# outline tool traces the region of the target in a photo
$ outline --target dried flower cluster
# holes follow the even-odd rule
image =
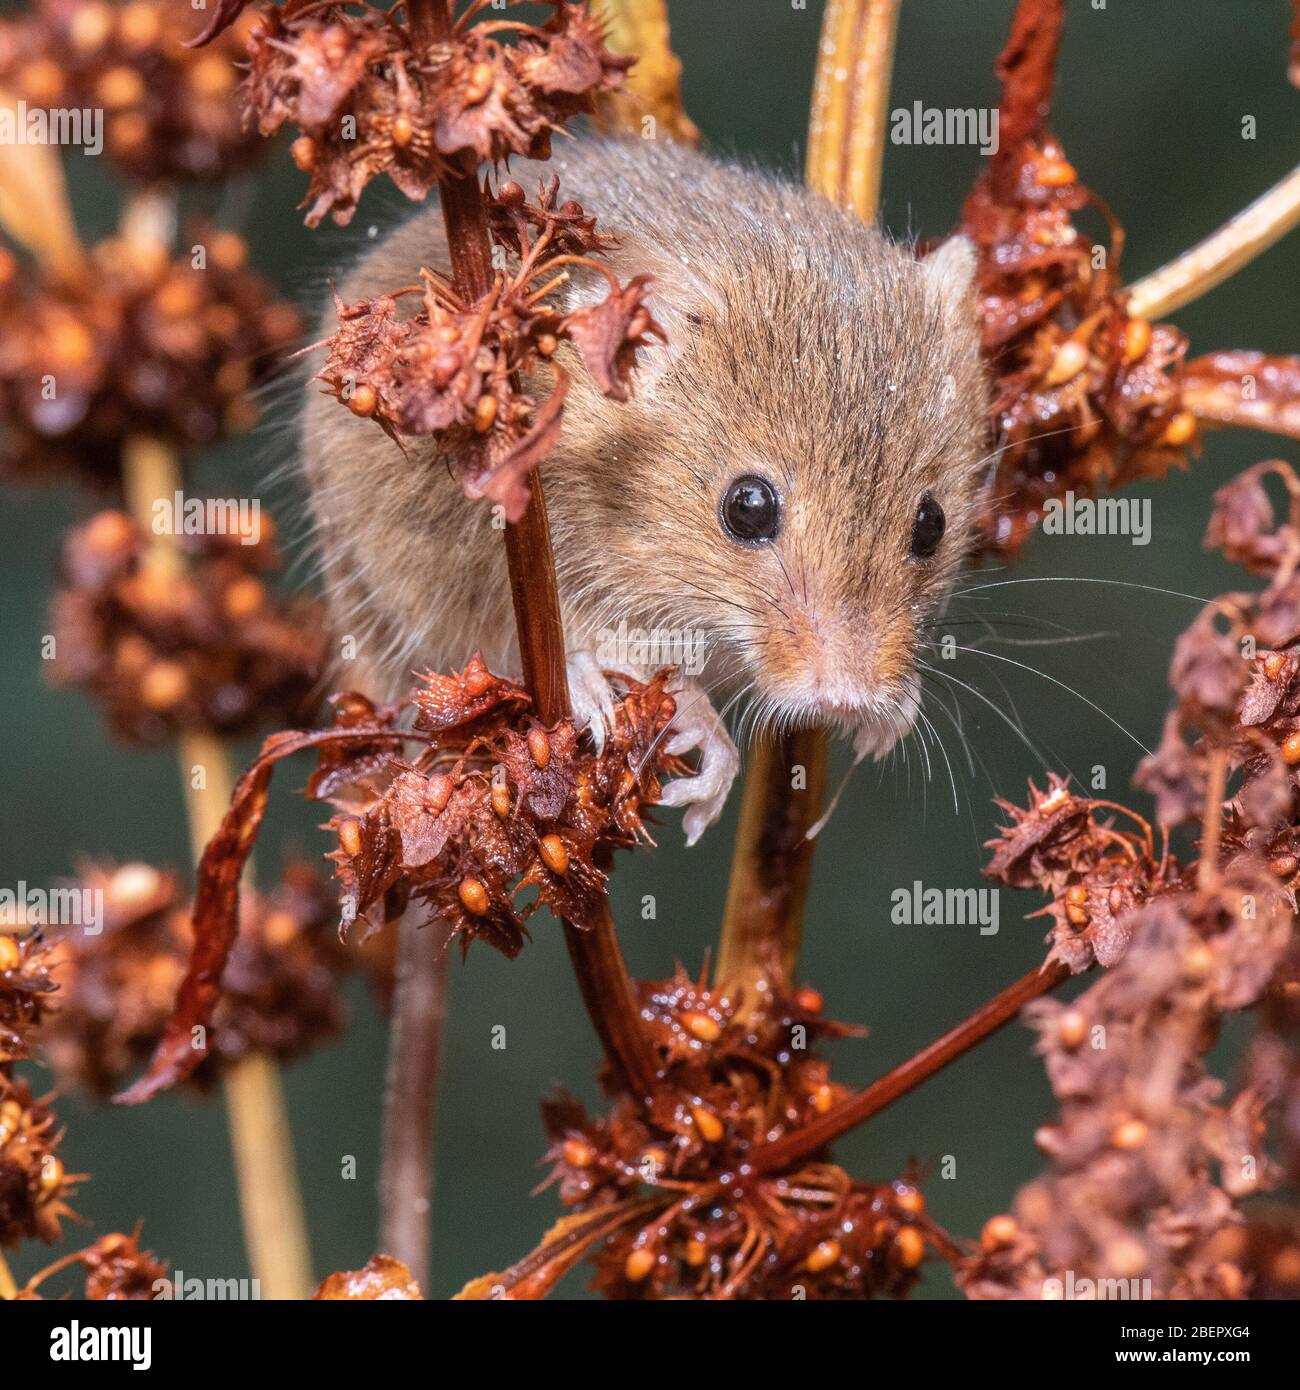
[[[53,994],[57,986],[51,974],[51,950],[48,942],[38,934],[20,934],[21,922],[0,922],[0,1068],[31,1057],[31,1037],[50,1014]]]
[[[371,1258],[361,1270],[336,1272],[325,1278],[313,1297],[322,1301],[419,1301],[422,1297],[420,1288],[404,1264],[388,1256],[377,1254]]]
[[[986,545],[999,552],[1015,551],[1038,521],[1045,501],[1072,488],[1083,493],[1166,471],[1196,438],[1196,419],[1181,406],[1179,374],[1187,343],[1176,328],[1129,317],[1117,272],[1123,233],[1100,200],[1080,183],[1059,142],[1045,129],[1062,14],[1055,0],[1021,7],[997,69],[1003,85],[1000,109],[1000,148],[977,180],[962,209],[959,230],[973,241],[979,256],[978,288],[983,344],[994,377],[993,424],[1002,451],[995,491],[999,501],[986,523]],[[1074,227],[1074,214],[1089,204],[1099,206],[1112,225],[1111,247],[1103,255]]]
[[[913,1177],[885,1187],[861,1183],[819,1155],[794,1172],[746,1174],[755,1147],[796,1131],[844,1097],[845,1089],[830,1080],[828,1064],[810,1049],[817,1039],[856,1031],[823,1018],[821,996],[807,987],[785,997],[768,992],[757,1009],[738,1011],[735,999],[679,971],[673,979],[641,985],[641,1013],[661,1070],[656,1090],[645,1104],[616,1086],[610,1112],[592,1120],[573,1099],[561,1096],[544,1106],[552,1174],[563,1203],[574,1211],[550,1231],[537,1250],[509,1270],[473,1281],[461,1298],[539,1298],[585,1253],[594,1252],[596,1289],[613,1298],[856,1298],[907,1293],[929,1248],[951,1258],[957,1247],[925,1214],[925,1203]]]
[[[490,26],[473,23],[489,0],[473,0],[456,23],[430,37],[376,9],[351,15],[343,5],[264,7],[249,39],[250,73],[241,91],[248,113],[263,135],[272,135],[291,122],[302,132],[292,147],[294,160],[312,179],[306,198],[308,224],[314,226],[328,213],[341,225],[350,221],[365,185],[385,173],[408,198],[423,199],[441,178],[473,175],[482,162],[500,163],[513,155],[548,158],[551,133],[572,115],[591,110],[596,96],[616,85],[631,61],[611,54],[602,43],[600,25],[580,2],[545,0],[553,12],[541,26],[500,17],[496,6]],[[223,6],[227,15],[242,6]]]
[[[61,1135],[55,1129],[56,1121],[46,1098],[34,1098],[27,1080],[13,1076],[7,1069],[0,1069],[0,1249],[33,1238],[52,1243],[61,1237],[61,1221],[74,1215],[68,1201],[85,1175],[67,1173],[57,1150]]]
[[[1061,1112],[1059,1123],[1039,1131],[1038,1143],[1054,1162],[1053,1174],[1021,1190],[1013,1216],[994,1217],[963,1277],[972,1296],[1061,1296],[1063,1278],[1144,1280],[1157,1297],[1240,1297],[1252,1293],[1248,1243],[1228,1241],[1240,1198],[1275,1185],[1282,1172],[1268,1153],[1268,1128],[1276,1120],[1280,1150],[1294,1165],[1300,1053],[1297,1049],[1298,948],[1295,889],[1300,850],[1296,795],[1300,780],[1300,480],[1286,464],[1267,463],[1248,470],[1217,493],[1206,542],[1270,581],[1262,592],[1229,594],[1208,606],[1176,645],[1170,676],[1178,697],[1159,748],[1139,768],[1136,781],[1156,795],[1158,816],[1166,832],[1189,822],[1201,824],[1200,862],[1181,872],[1167,854],[1155,863],[1149,833],[1121,832],[1093,818],[1101,804],[1072,796],[1060,781],[1031,801],[996,842],[991,874],[1018,887],[1034,884],[1053,894],[1057,953],[1078,970],[1095,959],[1113,969],[1071,1005],[1042,1001],[1030,1011]],[[1249,1051],[1244,1084],[1227,1098],[1202,1061],[1225,1014],[1263,1004],[1263,1027]],[[1263,480],[1280,474],[1288,500],[1285,516],[1277,517]]]
[[[592,257],[612,245],[575,201],[557,204],[558,179],[553,177],[530,205],[521,186],[507,181],[495,196],[485,182],[483,193],[493,239],[517,259],[511,274],[498,273],[490,289],[476,302],[464,303],[444,276],[425,270],[422,312],[405,318],[399,315],[398,298],[407,290],[350,305],[337,301],[340,329],[328,341],[329,355],[317,378],[357,415],[374,418],[391,436],[440,434],[469,497],[488,497],[503,506],[508,520],[517,521],[528,504],[527,476],[557,441],[568,378],[554,356],[566,341],[578,349],[597,388],[614,400],[627,400],[637,350],[663,334],[644,303],[650,278],[638,275],[624,286]],[[562,313],[554,297],[576,266],[606,275],[610,293],[598,302]],[[519,384],[542,363],[550,364],[554,384],[542,407]]]
[[[269,517],[261,517],[255,545],[234,531],[185,537],[192,563],[183,574],[149,563],[149,540],[125,513],[105,510],[69,534],[64,547],[65,585],[53,603],[55,658],[50,667],[51,681],[58,686],[85,689],[103,702],[114,734],[136,742],[155,743],[186,728],[245,733],[271,721],[300,719],[314,708],[327,655],[320,603],[308,597],[279,598],[268,589],[268,581],[280,564]]]
[[[193,941],[190,915],[179,894],[176,877],[141,863],[112,868],[87,867],[77,887],[103,894],[103,929],[95,935],[68,932],[54,946],[52,970],[59,985],[57,1008],[42,1034],[42,1050],[62,1082],[106,1099],[159,1043]],[[335,933],[336,911],[331,895],[312,867],[292,863],[269,894],[249,894],[243,900],[239,935],[224,969],[222,1003],[213,1020],[206,1059],[193,1078],[200,1087],[211,1086],[221,1066],[256,1051],[288,1061],[338,1036],[345,1020],[339,981],[357,958],[342,948]]]
[[[239,785],[222,827],[204,852],[194,916],[196,943],[169,1022],[148,1074],[125,1097],[136,1102],[190,1074],[203,1056],[190,1045],[191,1029],[210,1024],[222,992],[220,980],[235,939],[239,876],[260,827],[275,763],[297,752],[316,748],[320,756],[306,793],[338,810],[330,822],[339,844],[330,855],[340,887],[343,932],[360,918],[374,931],[414,901],[425,902],[465,943],[479,936],[511,956],[523,946],[526,918],[541,905],[581,928],[592,926],[605,900],[606,867],[612,850],[647,838],[640,810],[658,798],[662,777],[683,770],[680,760],[663,751],[662,735],[675,711],[665,670],[645,684],[627,678],[601,752],[580,741],[570,720],[546,729],[528,712],[531,701],[522,687],[491,674],[477,656],[460,674],[426,676],[408,699],[382,708],[357,693],[336,697],[334,725],[326,730],[285,732],[271,736]],[[405,744],[423,745],[413,762],[401,757]],[[517,895],[532,887],[537,897],[521,905]]]
[[[104,148],[118,169],[132,180],[149,184],[177,180],[221,180],[255,159],[261,142],[244,128],[235,98],[239,75],[237,68],[252,23],[241,21],[217,43],[202,51],[183,46],[192,26],[192,9],[162,0],[130,0],[119,4],[90,0],[38,0],[31,13],[0,23],[0,89],[36,108],[104,111]]]
[[[125,440],[142,433],[177,447],[203,447],[253,424],[257,416],[246,392],[269,372],[272,355],[298,335],[297,311],[273,297],[265,282],[246,268],[247,246],[231,232],[198,233],[194,252],[173,261],[159,247],[113,238],[95,247],[85,274],[75,281],[32,283],[12,255],[0,247],[0,453],[5,471],[40,477],[58,468],[97,482],[117,480]]]

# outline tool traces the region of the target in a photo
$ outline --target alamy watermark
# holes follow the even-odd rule
[[[1100,498],[1079,497],[1071,490],[1062,498],[1050,498],[1044,505],[1041,530],[1048,535],[1127,535],[1135,547],[1149,544],[1151,536],[1151,498],[1105,496]]]
[[[897,145],[919,145],[978,146],[980,153],[987,157],[997,153],[1000,140],[1000,114],[997,108],[946,108],[928,107],[918,100],[910,107],[899,107],[892,110],[890,116],[890,140]]]
[[[97,156],[103,151],[104,112],[102,108],[52,108],[30,107],[21,99],[16,106],[0,106],[0,145],[21,146],[80,146],[84,155]]]
[[[257,545],[261,539],[260,516],[260,499],[187,497],[179,490],[171,497],[159,497],[152,502],[152,529],[155,535],[237,535],[242,545]]]
[[[62,926],[80,927],[86,935],[99,935],[103,928],[104,898],[103,889],[86,887],[44,888],[28,886],[25,880],[19,880],[15,888],[0,886],[0,929],[25,927]]]
[[[910,888],[897,888],[891,894],[891,922],[900,925],[927,925],[978,926],[981,935],[996,935],[999,929],[1000,905],[1000,890],[993,888],[948,888],[926,887],[917,879]]]
[[[171,1276],[154,1281],[152,1288],[155,1300],[193,1301],[206,1300],[222,1301],[261,1299],[260,1280],[243,1278],[186,1277],[179,1267]]]
[[[596,635],[595,660],[603,668],[614,670],[641,669],[653,670],[665,666],[677,666],[685,675],[696,676],[703,671],[706,659],[704,634],[701,630],[680,628],[629,628],[625,619],[617,627],[600,629]]]

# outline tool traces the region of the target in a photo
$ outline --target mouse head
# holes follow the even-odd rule
[[[594,627],[635,619],[705,653],[701,680],[711,691],[751,695],[756,719],[831,724],[853,734],[859,750],[880,754],[910,728],[918,707],[920,650],[971,545],[980,501],[986,410],[973,295],[974,253],[968,241],[952,239],[922,261],[804,191],[770,184],[766,207],[746,207],[740,192],[701,246],[695,220],[668,254],[652,237],[638,236],[620,250],[618,270],[649,269],[656,275],[653,306],[670,342],[644,355],[631,405],[606,406],[580,381],[566,425],[569,479],[551,495],[565,499],[563,524],[592,525],[600,542],[579,562],[580,547],[557,544],[570,592],[581,592],[594,609]]]

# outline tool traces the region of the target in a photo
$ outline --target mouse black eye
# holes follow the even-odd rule
[[[912,530],[910,548],[913,557],[924,559],[933,555],[943,536],[946,524],[943,509],[931,494],[927,492],[922,497],[918,505]]]
[[[773,540],[779,532],[781,517],[781,501],[774,485],[763,476],[748,474],[735,479],[724,492],[720,505],[720,518],[725,529],[735,539],[743,543],[756,544]]]

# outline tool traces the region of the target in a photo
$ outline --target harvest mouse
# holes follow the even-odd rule
[[[639,352],[630,404],[602,397],[570,349],[562,359],[572,378],[559,445],[543,461],[576,720],[600,739],[612,698],[601,667],[649,675],[612,637],[655,633],[704,658],[681,683],[670,751],[700,751],[698,774],[669,783],[663,802],[687,807],[683,825],[690,843],[719,815],[737,770],[737,751],[717,711],[748,696],[756,725],[828,724],[852,735],[857,752],[881,755],[910,730],[919,706],[918,652],[971,542],[978,507],[986,400],[976,332],[971,244],[954,237],[922,261],[806,188],[666,142],[579,140],[560,145],[547,165],[514,162],[509,174],[532,195],[549,175],[620,241],[607,262],[620,279],[652,274],[650,306],[668,341]],[[518,669],[503,545],[489,507],[466,500],[429,439],[406,440],[406,454],[375,425],[312,390],[303,417],[303,443],[317,538],[335,629],[353,638],[371,693],[390,699],[408,689],[412,670],[459,668],[479,648],[491,669]],[[379,242],[338,286],[348,304],[416,283],[420,267],[449,265],[440,211],[428,206]],[[606,292],[605,280],[583,271],[565,290],[570,306]]]

